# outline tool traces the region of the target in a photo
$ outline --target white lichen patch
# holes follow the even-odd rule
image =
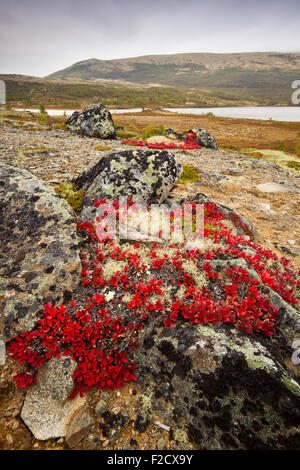
[[[185,295],[187,291],[186,287],[183,285],[181,285],[176,293],[176,298],[183,299],[185,298]]]
[[[185,448],[188,445],[189,441],[187,432],[185,427],[181,428],[179,428],[175,430],[174,435],[174,437],[177,442],[180,446],[181,447]]]
[[[152,402],[153,398],[153,391],[151,387],[147,389],[147,390],[144,394],[139,397],[141,405],[141,415],[144,420],[148,420],[151,417],[153,404]]]
[[[103,268],[102,273],[105,280],[109,280],[113,276],[117,274],[117,272],[118,272],[122,273],[127,263],[123,261],[109,260],[103,265],[102,270]]]
[[[154,144],[159,143],[157,144],[163,143],[167,145],[173,144],[176,143],[177,140],[178,144],[178,145],[182,145],[182,141],[181,141],[178,139],[171,139],[171,138],[160,135],[156,135],[151,137],[146,140],[146,143]]]
[[[182,265],[183,272],[185,272],[191,276],[194,280],[196,284],[197,289],[200,289],[207,286],[207,278],[205,274],[198,268],[194,261],[187,259],[189,260],[183,260]]]
[[[133,296],[133,295],[128,292],[126,292],[122,298],[122,302],[126,303],[126,304],[130,302],[132,300]]]

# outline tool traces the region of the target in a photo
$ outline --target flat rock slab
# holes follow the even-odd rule
[[[76,412],[68,426],[66,436],[66,442],[69,448],[71,448],[78,444],[88,433],[92,424],[92,419],[87,411],[83,407]]]
[[[80,278],[81,264],[79,253],[79,240],[76,234],[76,226],[73,211],[65,200],[56,195],[52,188],[47,186],[27,171],[21,168],[2,164],[0,168],[0,229],[1,233],[0,250],[0,332],[6,341],[20,333],[32,329],[42,313],[44,304],[48,302],[60,302],[70,300],[71,294],[78,284]]]
[[[72,400],[68,399],[74,388],[74,383],[72,379],[72,375],[77,366],[76,362],[66,356],[61,358],[53,358],[47,363],[42,366],[37,377],[37,383],[28,390],[21,413],[21,417],[30,430],[38,440],[46,440],[51,438],[66,437],[68,428],[78,411],[84,408],[85,399],[78,396]],[[78,433],[80,427],[77,422],[76,431]]]
[[[277,193],[294,192],[298,192],[299,190],[295,187],[289,185],[276,183],[277,182],[266,182],[268,183],[263,183],[256,186],[257,189],[262,192],[267,193]]]

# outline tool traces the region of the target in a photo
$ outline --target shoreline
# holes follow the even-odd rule
[[[292,123],[300,123],[300,106],[247,106],[199,107],[191,108],[187,107],[173,108],[146,109],[138,108],[106,108],[114,115],[134,115],[138,117],[152,114],[153,116],[162,115],[201,117],[208,116],[213,116],[217,118],[224,119],[252,120],[259,121],[281,123],[279,122]],[[75,108],[52,108],[48,107],[44,110],[52,117],[63,117],[65,113],[68,117],[74,112],[83,109],[79,107]],[[12,109],[17,112],[24,112],[39,113],[39,108],[24,108],[16,107]]]

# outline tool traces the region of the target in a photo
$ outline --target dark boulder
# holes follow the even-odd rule
[[[66,125],[70,131],[83,136],[100,138],[101,139],[112,139],[116,138],[116,132],[111,114],[102,104],[94,104],[87,107],[82,111],[75,111],[66,122]]]
[[[179,139],[185,141],[187,141],[188,137],[187,134],[189,133],[194,133],[197,139],[197,144],[202,147],[218,150],[218,148],[215,137],[214,136],[205,130],[200,128],[195,128],[191,129],[185,134],[179,133],[170,128],[164,132],[165,137],[169,137],[175,139]]]
[[[117,199],[121,196],[127,196],[138,203],[162,203],[167,197],[175,182],[181,174],[182,170],[181,164],[176,161],[174,155],[168,151],[136,150],[125,150],[127,151],[116,152],[104,157],[93,167],[74,180],[75,185],[86,190],[86,203],[90,203],[94,200],[103,198],[112,199]]]
[[[194,128],[190,130],[189,131],[189,132],[193,132],[197,137],[197,144],[203,147],[218,150],[218,148],[216,140],[214,136],[205,130],[200,128]]]

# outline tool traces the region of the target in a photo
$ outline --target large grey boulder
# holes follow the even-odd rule
[[[21,413],[21,417],[30,430],[38,440],[46,440],[52,438],[64,437],[68,434],[71,435],[76,434],[71,429],[76,427],[72,425],[74,415],[83,409],[86,401],[85,397],[81,398],[78,394],[73,400],[68,399],[74,388],[74,383],[72,379],[72,375],[77,366],[76,362],[68,357],[62,357],[60,358],[53,358],[41,367],[37,379],[37,383],[28,390]],[[79,432],[77,423],[77,433]]]
[[[93,167],[74,180],[75,185],[86,190],[85,202],[91,202],[96,199],[106,198],[109,199],[117,199],[121,196],[126,196],[133,199],[136,203],[162,203],[167,197],[174,184],[183,171],[180,163],[176,161],[174,155],[168,151],[136,150],[124,150],[126,151],[116,152],[104,157]]]
[[[66,125],[70,131],[83,136],[100,138],[101,139],[114,139],[116,136],[116,132],[111,114],[102,104],[92,104],[84,109],[83,111],[75,111],[66,122]]]
[[[65,200],[55,194],[54,190],[46,185],[26,170],[8,165],[0,164],[0,229],[1,233],[0,244],[0,333],[6,341],[23,332],[32,329],[42,314],[44,304],[48,302],[61,302],[70,298],[72,292],[77,286],[80,280],[81,264],[79,253],[79,240],[76,233],[76,226],[73,211]]]

